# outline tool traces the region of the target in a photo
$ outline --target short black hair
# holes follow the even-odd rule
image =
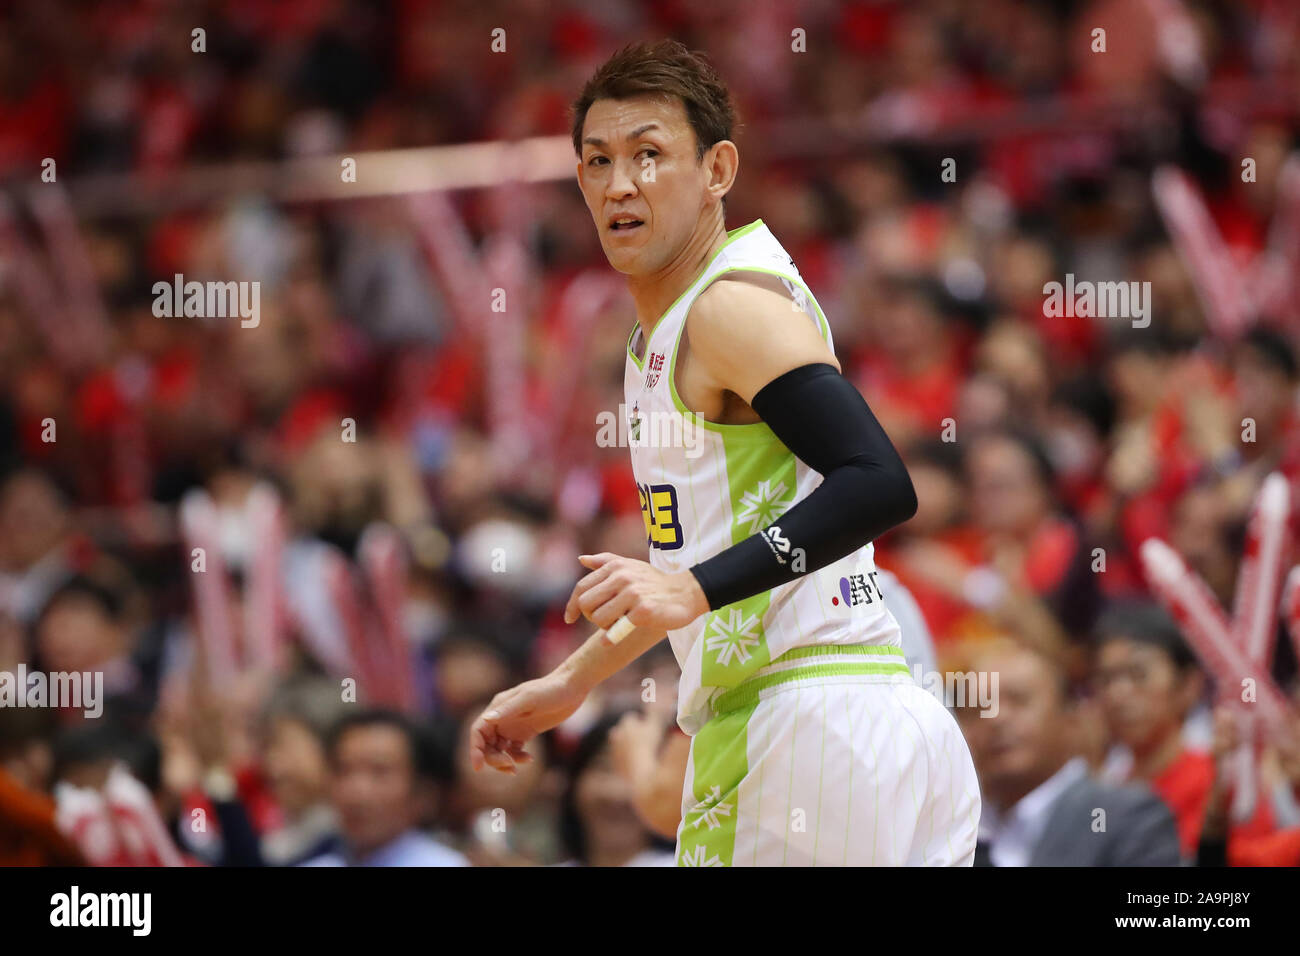
[[[312,674],[301,673],[292,675],[276,686],[263,707],[262,720],[264,727],[278,720],[293,721],[305,727],[322,742],[328,739],[331,731],[349,706],[341,701],[337,684],[328,678]]]
[[[656,41],[629,44],[611,56],[590,78],[571,107],[571,135],[575,154],[582,155],[583,132],[588,111],[595,101],[605,99],[622,100],[644,95],[664,95],[681,99],[697,141],[697,161],[717,142],[731,139],[737,119],[734,103],[726,85],[701,53],[690,51],[680,40],[665,39]]]
[[[956,442],[946,442],[937,436],[932,438],[918,438],[908,445],[904,457],[909,465],[920,466],[924,465],[932,467],[943,472],[956,481],[961,481],[962,457],[962,450]]]
[[[55,780],[63,779],[73,767],[106,762],[123,761],[135,776],[153,788],[159,783],[158,771],[161,764],[151,764],[150,742],[138,735],[134,735],[114,723],[100,720],[88,721],[59,730],[52,740],[53,776]]]
[[[359,729],[386,728],[394,730],[403,737],[407,745],[414,780],[434,780],[437,776],[431,752],[431,746],[427,736],[417,724],[401,712],[384,708],[369,708],[343,717],[331,728],[326,741],[326,750],[331,766],[335,764],[342,739],[350,732]]]
[[[1009,441],[1019,446],[1029,457],[1040,485],[1050,492],[1055,488],[1056,476],[1056,469],[1042,441],[1034,434],[1025,428],[1017,425],[996,425],[979,431],[966,451],[977,442],[986,439]]]
[[[38,628],[55,606],[65,601],[74,600],[88,601],[98,606],[107,618],[117,621],[122,611],[123,602],[119,594],[89,577],[78,574],[67,579],[50,594],[40,609],[36,622]]]
[[[1052,388],[1050,403],[1072,410],[1085,418],[1101,438],[1109,436],[1116,421],[1117,411],[1115,399],[1100,376],[1090,372],[1061,381]]]
[[[30,746],[39,742],[52,740],[58,729],[58,722],[53,708],[32,708],[0,707],[0,761],[23,753]]]
[[[1288,382],[1294,383],[1300,374],[1294,349],[1286,337],[1271,329],[1255,326],[1246,333],[1240,343],[1242,348],[1248,349],[1265,364],[1282,374]]]
[[[1152,602],[1134,599],[1124,599],[1111,602],[1103,609],[1094,627],[1094,644],[1097,649],[1114,640],[1127,640],[1158,648],[1167,654],[1178,670],[1186,671],[1196,666],[1197,658],[1184,639],[1176,622],[1161,606]]]

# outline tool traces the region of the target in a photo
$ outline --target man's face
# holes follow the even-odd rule
[[[968,463],[969,499],[972,511],[981,526],[991,531],[1010,532],[1024,531],[1031,526],[1043,507],[1043,494],[1037,480],[1032,458],[1018,443],[999,436],[994,436],[974,444]]]
[[[114,623],[97,603],[89,598],[67,597],[50,609],[42,620],[37,639],[42,656],[52,671],[90,671],[100,669],[122,651],[120,633]]]
[[[1096,677],[1104,714],[1111,733],[1122,743],[1140,752],[1158,745],[1170,735],[1180,732],[1184,712],[1189,703],[1186,685],[1169,655],[1154,646],[1118,638],[1106,641],[1099,653]]]
[[[281,808],[292,819],[312,808],[321,798],[325,790],[327,779],[327,764],[320,740],[305,724],[291,718],[281,718],[274,721],[270,729],[263,761],[263,766],[271,788]]]
[[[418,802],[415,772],[406,738],[399,730],[384,725],[352,728],[338,741],[333,768],[333,796],[344,837],[353,850],[364,853],[379,848],[416,824],[418,813]]]
[[[1067,751],[1066,738],[1068,734],[1067,706],[1056,674],[1048,663],[1035,653],[1019,649],[1012,649],[992,655],[980,668],[999,673],[999,708],[997,716],[980,721],[988,724],[981,748],[980,768],[982,780],[991,796],[1008,795],[1005,799],[1018,799],[1050,777],[1063,764]]]
[[[669,265],[690,237],[709,198],[710,162],[697,160],[695,135],[682,102],[678,97],[642,96],[624,100],[598,100],[591,105],[584,123],[582,153],[578,166],[578,179],[607,258],[615,270],[632,276],[651,275]],[[634,217],[640,224],[617,227],[612,222],[618,215]]]

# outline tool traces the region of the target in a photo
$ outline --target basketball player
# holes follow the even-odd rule
[[[981,806],[971,757],[953,717],[908,674],[899,631],[874,565],[872,540],[915,514],[915,493],[902,461],[859,393],[840,373],[827,320],[784,249],[761,220],[727,232],[723,204],[739,170],[729,92],[707,63],[673,40],[625,48],[594,73],[575,104],[573,130],[578,180],[610,264],[626,276],[638,317],[627,347],[625,382],[632,459],[647,530],[650,562],[607,553],[579,557],[587,569],[566,606],[566,621],[584,616],[601,629],[554,672],[498,695],[473,727],[473,764],[507,771],[528,758],[522,744],[572,715],[591,688],[667,636],[682,670],[677,723],[692,737],[677,842],[678,865],[970,865]],[[616,644],[603,633],[624,616],[636,627]],[[638,427],[667,420],[674,429]]]

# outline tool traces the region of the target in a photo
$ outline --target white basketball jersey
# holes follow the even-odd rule
[[[830,326],[788,255],[761,220],[729,232],[727,241],[696,280],[657,322],[639,360],[635,347],[641,336],[639,324],[629,338],[623,415],[627,416],[629,445],[646,528],[650,564],[665,571],[682,571],[775,524],[784,512],[811,493],[824,479],[797,459],[764,422],[728,426],[707,421],[685,408],[676,390],[673,373],[680,338],[693,302],[714,280],[730,272],[762,272],[779,277],[803,312],[792,308],[789,321],[806,323],[813,314],[821,333],[833,350]],[[695,734],[711,714],[711,701],[795,647],[819,644],[901,645],[901,633],[877,583],[872,544],[868,543],[842,559],[781,586],[705,614],[686,627],[668,633],[682,673],[677,719],[684,732]]]

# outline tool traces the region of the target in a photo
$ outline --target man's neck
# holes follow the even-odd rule
[[[1071,758],[1067,756],[1049,771],[1038,775],[1031,779],[1022,778],[1007,782],[1004,786],[994,789],[990,788],[989,798],[999,813],[1004,814],[1008,813],[1027,796],[1049,780],[1062,770]]]
[[[627,285],[634,301],[638,323],[642,329],[643,340],[647,341],[663,314],[697,278],[727,240],[724,219],[719,215],[707,225],[703,222],[678,256],[662,269],[650,275],[628,277]]]
[[[1181,755],[1183,748],[1180,730],[1176,729],[1166,735],[1159,745],[1144,753],[1134,752],[1134,760],[1132,778],[1149,782],[1167,770]]]

